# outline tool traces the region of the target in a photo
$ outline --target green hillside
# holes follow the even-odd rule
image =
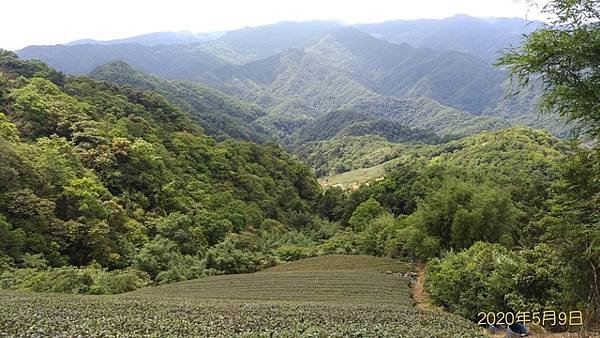
[[[13,53],[2,51],[0,55],[0,108],[7,114],[0,114],[0,267],[11,278],[2,286],[78,292],[116,292],[92,287],[103,276],[102,269],[134,269],[126,288],[135,288],[147,282],[161,283],[199,277],[210,273],[254,271],[273,264],[276,258],[271,252],[282,244],[273,243],[262,251],[253,250],[240,266],[227,265],[228,254],[241,254],[242,247],[255,247],[264,230],[286,232],[294,229],[319,230],[321,225],[311,209],[320,189],[310,170],[274,144],[263,145],[229,140],[220,143],[209,137],[184,113],[158,94],[83,77],[67,77],[38,62],[19,60]],[[79,281],[52,287],[43,282],[70,275]],[[34,279],[25,282],[11,273],[16,266],[33,269],[22,269],[24,275]],[[213,260],[207,263],[202,261],[208,251]],[[65,267],[89,265],[91,270]],[[304,240],[310,242],[313,238],[307,235]]]
[[[402,151],[412,146],[396,143],[392,143],[381,137],[372,135],[340,137],[325,141],[317,141],[304,144],[294,149],[294,154],[305,163],[314,169],[316,176],[320,177],[361,168],[368,168],[387,161],[398,156]]]
[[[321,336],[404,337],[425,336],[434,337],[465,336],[476,337],[484,335],[473,325],[454,315],[417,309],[413,307],[408,280],[385,271],[404,271],[407,266],[390,259],[358,256],[327,256],[297,262],[255,274],[220,276],[144,289],[131,293],[115,296],[86,296],[24,293],[0,291],[0,332],[12,335],[127,335],[172,337],[227,336],[262,337],[308,337]]]
[[[331,111],[340,110],[356,110],[370,113],[374,116],[400,122],[409,127],[424,129],[433,129],[441,135],[474,133],[508,124],[499,119],[480,117],[445,106],[432,99],[422,98],[393,98],[382,96],[355,80],[351,74],[342,69],[329,65],[326,59],[315,53],[299,50],[290,50],[279,55],[240,66],[227,66],[216,70],[204,81],[227,93],[257,104],[268,110],[269,116],[265,118],[271,125],[274,119],[288,133],[295,130],[287,126],[300,126]]]
[[[166,80],[155,76],[138,71],[121,61],[116,61],[98,67],[90,74],[91,78],[129,85],[142,90],[151,91],[162,94],[174,104],[187,113],[200,124],[208,135],[218,138],[226,136],[241,140],[263,142],[272,138],[265,129],[254,122],[267,113],[258,107],[199,84],[183,81]]]
[[[346,137],[370,135],[382,137],[391,142],[413,142],[434,143],[440,141],[435,133],[410,128],[400,123],[390,119],[379,118],[369,113],[364,113],[357,111],[332,111],[308,123],[288,137],[291,148],[310,142],[317,141],[329,140],[336,137]]]
[[[394,97],[413,96],[425,96],[457,109],[479,114],[502,94],[499,84],[505,79],[506,75],[470,54],[453,51],[441,51],[430,49],[417,49],[406,44],[398,45],[374,38],[353,28],[347,28],[328,35],[317,42],[306,47],[306,51],[321,56],[331,67],[342,69],[357,81],[380,94]]]
[[[545,128],[560,136],[568,135],[569,129],[552,117],[539,118],[535,105],[536,95],[521,95],[518,100],[506,98],[506,71],[492,66],[490,58],[507,42],[518,42],[516,32],[532,30],[522,20],[504,19],[487,20],[458,16],[439,21],[390,22],[349,27],[328,21],[286,22],[231,31],[211,40],[185,44],[149,45],[129,43],[94,43],[77,45],[31,46],[19,51],[20,56],[27,59],[38,58],[63,71],[76,74],[86,73],[107,62],[121,60],[140,70],[166,78],[201,82],[237,98],[254,104],[269,114],[256,120],[248,130],[238,130],[237,121],[219,116],[205,117],[204,125],[209,135],[219,135],[219,129],[239,139],[262,140],[268,135],[280,139],[311,120],[331,111],[355,109],[382,117],[388,117],[409,127],[436,131],[438,136],[467,135],[517,124]],[[477,43],[464,39],[465,34],[448,35],[445,30],[469,33]],[[177,101],[171,90],[163,84],[163,93],[173,101]],[[186,93],[197,91],[191,85],[178,83]],[[483,40],[484,32],[489,33],[489,40]]]
[[[513,18],[473,18],[462,14],[439,20],[419,20],[349,25],[328,21],[284,22],[217,33],[159,32],[108,41],[80,40],[63,45],[27,47],[15,53],[0,49],[0,337],[457,337],[512,336],[522,322],[533,335],[594,336],[600,328],[600,123],[600,1],[550,0],[541,5],[529,0],[526,5],[548,18],[542,23]],[[28,32],[41,22],[88,18],[85,9],[51,4],[26,27]],[[244,18],[228,17],[195,24],[268,21],[271,12],[254,3],[243,9]],[[152,24],[164,25],[187,6],[172,6],[164,18]],[[196,9],[177,21],[185,25],[202,16]],[[15,24],[11,44],[29,40]],[[52,41],[51,29],[36,41]],[[127,5],[114,13],[127,16]]]

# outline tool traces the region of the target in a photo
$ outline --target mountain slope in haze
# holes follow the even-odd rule
[[[30,46],[16,52],[21,59],[39,59],[59,70],[71,74],[87,74],[98,66],[114,60],[120,60],[132,65],[137,68],[165,78],[176,79],[195,80],[198,75],[207,71],[227,64],[227,62],[199,48],[197,44],[176,45],[147,46],[136,43],[129,43],[125,44],[114,44],[106,45],[94,44],[43,46]]]
[[[309,42],[335,29],[342,27],[339,23],[328,21],[314,21],[296,22],[286,21],[274,24],[255,27],[248,27],[227,32],[217,39],[208,42],[203,45],[206,50],[235,64],[240,64],[265,58],[282,52],[291,48],[301,48]]]
[[[95,44],[105,45],[135,43],[151,46],[162,45],[184,44],[197,43],[210,40],[215,39],[222,35],[222,32],[200,33],[194,33],[185,31],[177,32],[168,32],[157,32],[139,35],[120,39],[107,40],[101,41],[102,40],[86,39],[78,40],[65,44],[68,45]]]
[[[39,58],[69,73],[89,72],[98,65],[117,59],[123,60],[137,69],[166,78],[199,81],[239,99],[251,102],[266,110],[269,114],[258,119],[255,123],[278,139],[287,136],[303,125],[331,111],[343,109],[357,110],[402,123],[408,127],[433,130],[440,135],[463,135],[519,123],[546,128],[558,134],[565,129],[552,119],[539,119],[534,105],[535,95],[506,99],[506,71],[492,67],[484,52],[498,47],[530,27],[521,19],[482,19],[459,16],[442,20],[425,20],[394,22],[347,27],[331,22],[286,22],[228,32],[216,40],[195,44],[160,46],[144,46],[136,44],[57,46],[28,47],[18,52],[26,58]],[[382,39],[407,25],[420,37],[407,42],[427,47],[415,47],[406,43],[396,44]],[[462,35],[481,34],[492,34],[487,42],[465,47]],[[445,36],[446,27],[457,36]],[[424,42],[440,40],[438,44]]]
[[[299,129],[289,137],[290,145],[292,149],[303,144],[314,141],[319,141],[342,137],[353,136],[374,135],[382,137],[390,142],[412,142],[435,143],[439,141],[438,137],[435,133],[417,129],[410,128],[398,122],[382,118],[378,118],[369,113],[345,110],[346,111],[332,111],[308,123]]]
[[[502,86],[505,94],[510,92],[514,95],[506,96],[485,110],[482,115],[493,116],[504,119],[513,125],[517,125],[522,124],[533,128],[549,130],[556,137],[567,138],[571,136],[575,127],[557,115],[553,114],[541,114],[538,103],[541,97],[541,84],[534,84],[531,89],[514,88],[510,79],[506,79]]]
[[[504,72],[494,68],[470,54],[456,51],[442,51],[425,48],[414,48],[406,44],[393,44],[373,37],[354,28],[344,28],[331,33],[313,44],[306,47],[306,51],[317,54],[327,61],[329,65],[345,71],[357,81],[382,95],[398,97],[415,96],[425,96],[436,100],[443,104],[478,115],[503,94],[500,85],[507,76]]]
[[[524,124],[536,127],[544,127],[558,135],[564,134],[565,128],[553,118],[539,117],[536,111],[536,96],[523,95],[518,98],[506,97],[507,72],[492,67],[482,60],[468,53],[456,51],[443,51],[426,48],[414,48],[406,44],[398,45],[374,38],[353,28],[341,28],[311,42],[303,49],[292,49],[271,57],[241,65],[228,65],[211,71],[205,81],[228,93],[256,103],[269,111],[272,116],[285,116],[294,122],[295,127],[332,110],[345,109],[356,109],[393,120],[414,128],[431,129],[442,135],[464,135],[506,127],[510,124]],[[295,129],[282,122],[288,133]]]
[[[454,134],[462,135],[508,125],[495,118],[480,117],[445,106],[432,99],[421,97],[391,98],[377,93],[356,79],[356,73],[345,67],[332,65],[329,60],[310,50],[293,49],[272,57],[242,65],[225,66],[212,71],[205,82],[227,93],[258,104],[269,111],[269,116],[265,119],[276,120],[288,134],[312,119],[316,119],[331,111],[340,110],[355,110],[369,113],[377,117],[384,117],[389,120],[400,122],[409,127],[433,130],[441,135]],[[292,127],[285,123],[286,119]]]
[[[144,90],[156,92],[163,95],[180,108],[185,111],[202,126],[208,135],[218,138],[228,136],[236,139],[262,142],[272,139],[268,132],[254,122],[266,114],[262,109],[199,84],[182,81],[166,80],[136,70],[129,65],[121,61],[115,61],[96,68],[90,75],[94,78],[122,84],[126,84]]]
[[[519,45],[523,35],[531,32],[541,25],[541,22],[524,20],[519,18],[478,18],[465,15],[457,15],[452,17],[439,20],[426,19],[416,20],[398,20],[368,24],[359,24],[352,26],[378,38],[394,43],[407,43],[416,47],[425,47],[443,50],[459,50],[471,53],[490,64],[494,62],[501,50],[511,45]]]
[[[371,100],[364,100],[345,108],[367,112],[395,121],[414,128],[433,131],[440,136],[447,138],[452,138],[479,133],[482,131],[488,131],[506,128],[511,125],[505,120],[500,118],[489,116],[478,116],[445,106],[436,101],[426,97],[408,98],[399,99],[381,96],[379,96]]]

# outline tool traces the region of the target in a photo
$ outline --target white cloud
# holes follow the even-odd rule
[[[299,21],[317,19],[338,20],[346,23],[373,22],[397,19],[442,18],[458,14],[486,17],[491,16],[502,17],[506,16],[539,19],[539,13],[527,8],[524,1],[506,0],[375,0],[361,1],[339,0],[311,0],[295,1],[273,0],[222,0],[204,1],[182,0],[102,0],[79,1],[75,0],[19,0],[3,2],[2,7],[2,19],[0,25],[0,48],[18,49],[31,44],[56,44],[84,38],[111,39],[158,31],[177,31],[184,30],[198,32],[233,29],[248,26],[253,26],[287,20]]]

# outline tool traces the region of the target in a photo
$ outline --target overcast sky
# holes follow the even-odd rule
[[[161,31],[182,31],[203,32],[234,29],[249,26],[254,26],[287,20],[298,21],[318,19],[335,20],[346,23],[375,22],[397,19],[442,18],[458,14],[465,14],[482,17],[517,17],[533,19],[541,19],[537,11],[526,6],[524,1],[508,0],[368,0],[364,1],[344,0],[306,0],[298,1],[276,0],[213,0],[209,1],[189,0],[19,0],[9,0],[2,3],[2,18],[0,22],[0,48],[15,50],[31,44],[57,44],[85,38],[104,40],[127,37],[145,33]]]

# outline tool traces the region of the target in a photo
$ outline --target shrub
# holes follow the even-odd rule
[[[178,250],[178,245],[172,241],[158,236],[153,240],[145,244],[137,255],[133,258],[133,266],[137,269],[146,272],[154,280],[161,284],[202,277],[204,274],[203,267],[200,259],[195,256],[181,254]]]
[[[149,275],[144,272],[130,268],[123,270],[116,270],[108,272],[105,271],[97,275],[90,289],[90,293],[95,294],[115,294],[133,291],[140,288],[150,285],[151,281]]]
[[[326,241],[326,242],[319,246],[320,254],[357,254],[359,253],[358,249],[360,241],[360,235],[351,230],[346,230],[338,233],[334,236]]]
[[[49,292],[80,294],[113,294],[132,291],[150,284],[150,279],[147,273],[132,269],[108,271],[96,265],[81,268],[73,267],[67,267],[53,268],[44,270],[29,268],[6,271],[0,275],[0,288],[21,290],[26,291]]]
[[[559,255],[546,244],[541,244],[533,248],[520,251],[510,251],[501,245],[478,242],[469,249],[456,253],[451,251],[438,259],[431,260],[428,265],[425,286],[435,300],[441,303],[446,303],[457,313],[467,318],[474,319],[479,311],[491,312],[508,311],[515,313],[519,311],[567,310],[575,306],[573,293],[566,284],[571,273],[565,266]]]
[[[412,224],[412,216],[399,221],[400,225],[389,241],[387,248],[388,255],[394,258],[401,258],[413,260],[426,260],[439,255],[441,248],[440,243],[438,239],[429,235],[422,229]]]
[[[255,272],[263,268],[275,265],[275,261],[273,257],[269,257],[260,252],[251,251],[249,247],[255,245],[250,239],[250,236],[242,236],[234,234],[229,234],[224,241],[209,249],[205,259],[205,264],[206,268],[215,270],[226,274],[245,273]]]
[[[330,238],[336,234],[340,229],[339,223],[321,219],[317,217],[315,217],[312,222],[310,228],[305,231],[308,237],[315,241],[325,240]]]
[[[313,256],[315,256],[310,248],[302,247],[295,245],[283,245],[275,250],[275,254],[281,259],[285,261],[292,261]]]
[[[373,198],[369,198],[368,200],[362,203],[356,208],[352,214],[351,218],[349,219],[348,224],[352,226],[353,229],[359,231],[363,229],[370,222],[379,216],[384,210],[382,206]]]
[[[444,186],[425,197],[419,205],[415,215],[415,223],[430,235],[438,239],[444,248],[467,248],[477,241],[484,241],[497,244],[503,236],[510,234],[511,228],[515,223],[518,212],[512,202],[508,192],[499,190],[489,185],[477,185],[453,179],[449,179],[445,182]]]
[[[439,302],[448,304],[454,312],[466,318],[475,320],[479,311],[488,312],[510,311],[504,296],[512,290],[514,290],[515,284],[513,277],[519,270],[520,261],[516,254],[497,244],[489,244],[478,242],[470,248],[459,253],[451,252],[447,253],[441,258],[435,258],[428,263],[425,286],[433,299]]]
[[[393,228],[395,227],[395,219],[390,213],[384,213],[377,218],[373,220],[368,224],[360,235],[360,245],[359,245],[361,252],[372,255],[381,256],[387,254],[386,246],[393,232]]]

